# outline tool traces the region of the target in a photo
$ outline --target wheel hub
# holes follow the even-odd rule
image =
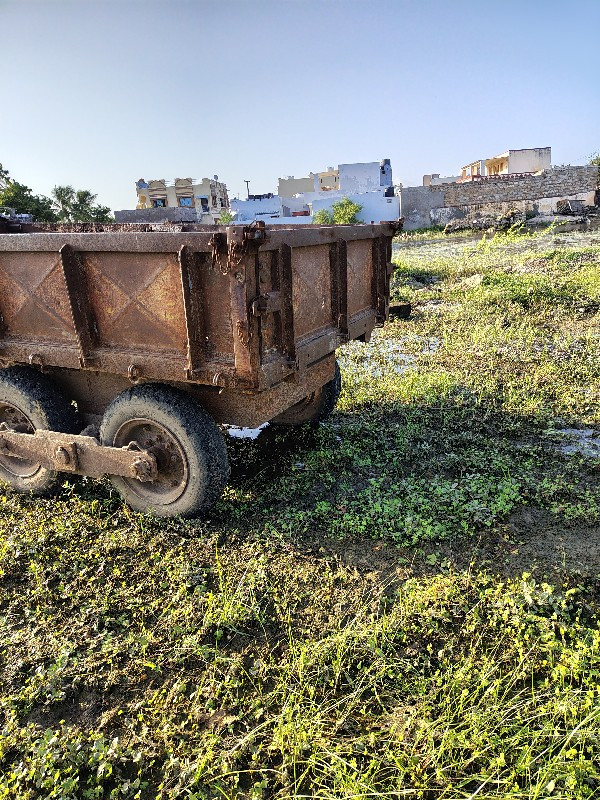
[[[114,445],[118,447],[127,446],[133,441],[141,448],[154,455],[157,463],[158,475],[155,480],[143,483],[136,479],[125,479],[128,485],[136,495],[151,504],[159,500],[161,504],[169,504],[175,502],[185,491],[189,478],[188,462],[183,449],[176,437],[163,426],[151,420],[143,418],[137,418],[126,421],[118,430],[114,439]]]
[[[17,407],[7,403],[0,403],[0,423],[4,423],[9,430],[19,433],[28,433],[33,434],[35,431],[35,427],[29,418]],[[3,454],[0,457],[0,466],[13,476],[21,478],[29,478],[36,474],[41,468],[41,464],[33,461]]]

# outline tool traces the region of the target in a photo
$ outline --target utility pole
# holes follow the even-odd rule
[[[247,199],[249,199],[249,180],[244,180],[245,183],[247,187]]]

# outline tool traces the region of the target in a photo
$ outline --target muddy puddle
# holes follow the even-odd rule
[[[350,342],[338,351],[338,359],[341,367],[353,372],[360,371],[373,378],[380,378],[392,373],[401,374],[411,369],[415,369],[418,355],[435,353],[441,345],[441,340],[436,337],[408,337],[392,338],[384,337],[380,331],[375,331],[370,342],[366,344],[356,341]],[[418,346],[418,352],[415,356],[415,342]],[[409,341],[411,346],[406,347]]]
[[[581,455],[588,458],[600,459],[600,432],[591,428],[560,428],[547,431],[546,434],[558,451],[566,455]]]
[[[338,350],[337,357],[341,368],[354,372],[359,371],[373,378],[380,378],[390,374],[401,374],[410,369],[416,368],[417,356],[413,354],[416,348],[419,354],[431,354],[436,352],[442,343],[438,337],[427,338],[414,336],[390,339],[377,330],[368,344],[357,341],[352,341]],[[222,426],[233,446],[236,442],[241,445],[259,440],[261,445],[275,434],[281,436],[281,431],[266,423],[256,428],[249,428],[230,425]],[[407,348],[407,341],[411,341],[411,346]],[[407,352],[409,348],[413,353]]]

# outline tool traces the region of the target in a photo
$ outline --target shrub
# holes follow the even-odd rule
[[[313,217],[314,224],[326,224],[330,225],[335,224],[339,225],[356,224],[360,222],[358,216],[362,210],[363,206],[352,201],[348,197],[344,197],[340,201],[333,203],[331,211],[324,209],[317,211]]]

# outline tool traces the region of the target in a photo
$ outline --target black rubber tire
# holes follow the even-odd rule
[[[157,384],[144,384],[127,390],[115,398],[106,410],[100,428],[100,440],[103,444],[123,446],[127,442],[119,441],[120,433],[132,420],[143,419],[167,432],[175,442],[178,451],[183,453],[187,473],[181,480],[181,495],[174,500],[160,496],[156,485],[118,476],[111,476],[111,481],[128,505],[138,511],[152,511],[160,516],[173,516],[192,517],[208,510],[220,497],[226,485],[229,475],[229,463],[223,435],[213,420],[190,395],[174,388]]]
[[[315,427],[331,415],[338,401],[341,391],[341,372],[336,359],[334,377],[319,389],[273,419],[270,424],[285,427],[295,427],[307,424]]]
[[[70,402],[47,376],[30,367],[16,366],[0,370],[0,416],[4,416],[3,411],[11,406],[27,418],[31,430],[43,429],[69,433],[76,433],[77,416],[74,408]],[[25,475],[11,472],[11,467],[26,471],[27,462],[4,456],[0,458],[0,480],[4,481],[14,490],[20,492],[31,492],[37,495],[48,494],[60,480],[65,478],[65,474],[38,465],[33,473]],[[32,469],[37,466],[33,464]]]

